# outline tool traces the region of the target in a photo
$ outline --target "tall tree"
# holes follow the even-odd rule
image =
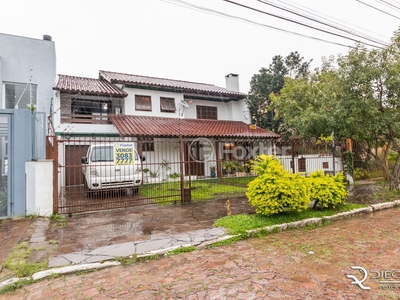
[[[359,45],[349,51],[348,55],[339,56],[335,64],[334,60],[326,61],[321,69],[304,78],[292,79],[287,79],[280,95],[271,95],[272,102],[278,112],[280,117],[284,119],[286,124],[302,136],[318,136],[335,130],[335,136],[352,138],[366,146],[366,153],[380,163],[390,181],[390,189],[399,189],[400,162],[400,30],[394,36],[390,45],[384,49],[375,49],[371,50]],[[394,152],[399,154],[393,170],[389,170],[385,163],[390,152]],[[378,149],[384,149],[383,155]]]
[[[247,102],[252,118],[252,122],[262,128],[268,129],[274,132],[279,133],[283,133],[282,120],[275,118],[276,114],[274,108],[270,104],[270,93],[279,94],[284,84],[285,77],[290,76],[288,77],[298,78],[304,76],[308,72],[311,61],[304,61],[304,58],[297,52],[292,52],[285,58],[279,55],[274,56],[271,63],[268,68],[261,68],[258,74],[253,75],[250,84],[250,90]]]

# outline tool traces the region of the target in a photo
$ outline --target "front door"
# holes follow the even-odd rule
[[[185,148],[185,175],[192,175],[203,176],[205,175],[204,156],[204,152],[203,145],[201,141],[192,141],[194,142],[190,142],[186,143]]]

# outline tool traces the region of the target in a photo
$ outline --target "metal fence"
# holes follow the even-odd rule
[[[48,137],[47,150],[48,158],[53,158],[56,163],[54,188],[56,192],[54,198],[54,211],[63,214],[150,204],[181,203],[199,200],[244,196],[249,182],[255,178],[250,162],[261,153],[274,154],[289,172],[308,174],[318,169],[331,173],[342,170],[341,148],[336,146],[336,157],[332,155],[332,146],[311,141],[301,141],[279,142],[272,140],[189,138],[159,138],[155,137],[137,138],[128,138]]]

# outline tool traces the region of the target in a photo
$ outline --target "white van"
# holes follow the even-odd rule
[[[144,161],[144,157],[140,159],[133,142],[120,142],[118,143],[100,143],[92,144],[88,149],[86,157],[81,158],[85,189],[90,192],[111,189],[117,189],[124,188],[137,190],[139,185],[142,183],[141,160]]]

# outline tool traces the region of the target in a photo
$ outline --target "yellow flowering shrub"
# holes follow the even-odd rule
[[[342,172],[338,173],[334,176],[326,175],[320,170],[310,173],[310,178],[307,179],[308,183],[308,192],[310,196],[311,201],[315,201],[314,208],[318,205],[322,208],[335,208],[342,204],[344,204],[347,198],[348,194],[344,180],[344,176]]]
[[[256,213],[267,215],[273,215],[288,210],[294,210],[301,211],[307,209],[310,200],[308,196],[307,189],[306,178],[295,174],[289,174],[280,164],[279,160],[274,157],[263,154],[258,157],[255,162],[254,169],[259,176],[249,183],[248,190],[246,194],[251,205],[256,208]]]

